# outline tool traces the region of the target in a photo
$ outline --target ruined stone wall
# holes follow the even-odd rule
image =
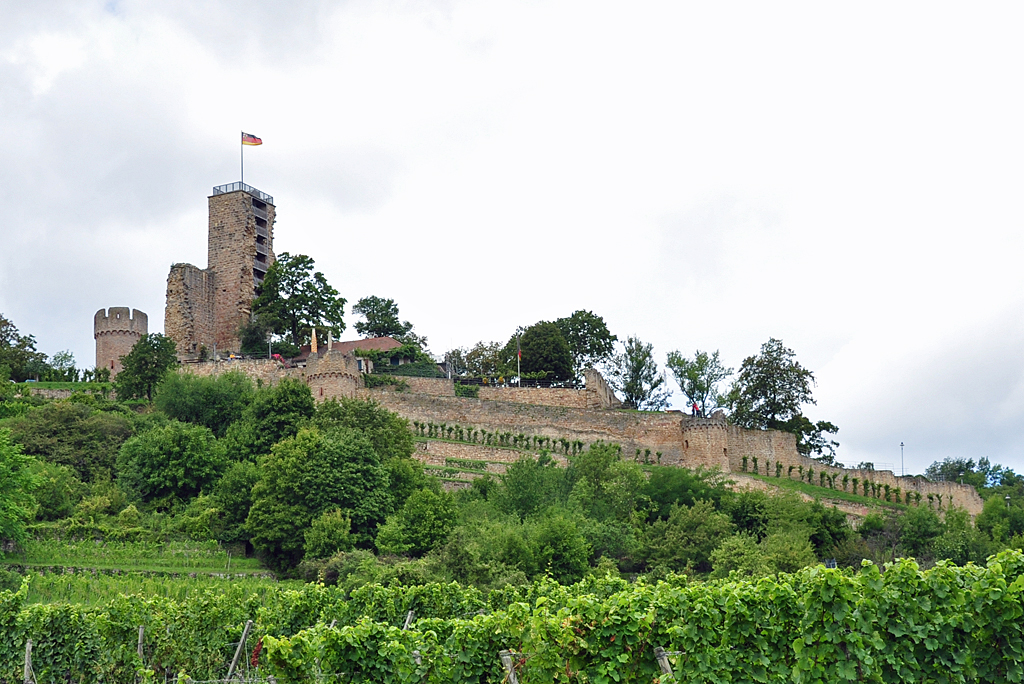
[[[485,400],[537,405],[585,409],[590,408],[587,393],[583,390],[561,388],[517,387],[495,387],[481,386],[479,392],[479,398]]]
[[[481,387],[479,391],[479,399],[516,403],[584,409],[609,409],[621,406],[621,402],[615,397],[614,393],[601,374],[594,369],[587,369],[585,373],[586,383],[585,389],[527,387]]]
[[[637,449],[650,449],[652,460],[658,451],[662,451],[662,462],[677,462],[682,458],[680,436],[681,416],[677,414],[605,411],[523,404],[467,398],[430,396],[374,389],[358,391],[358,397],[374,400],[411,421],[456,424],[497,432],[510,432],[582,441],[591,443],[601,440],[622,444],[626,458],[632,457]]]
[[[409,392],[434,396],[455,396],[454,385],[453,380],[446,378],[436,378],[401,376],[393,376],[397,379],[403,381],[407,384]]]
[[[137,341],[144,335],[148,334],[148,315],[138,310],[131,310],[127,307],[112,307],[107,311],[101,308],[94,316],[94,336],[96,343],[96,368],[104,367],[110,369],[112,380],[122,370],[121,358],[129,353]]]
[[[181,263],[172,265],[167,282],[164,329],[164,334],[175,342],[179,359],[195,357],[204,345],[212,354],[214,338],[213,313],[214,278],[211,273],[190,264]]]
[[[464,443],[457,443],[434,440],[419,440],[416,445],[415,455],[419,460],[432,465],[445,465],[445,460],[449,458],[507,464],[515,463],[524,455],[523,451],[512,448],[506,448]],[[565,457],[557,454],[552,454],[550,458],[563,465],[567,462]]]
[[[204,377],[216,375],[232,371],[237,371],[241,372],[254,380],[258,380],[267,385],[274,385],[285,377],[293,377],[304,381],[302,369],[287,369],[277,360],[257,359],[240,359],[229,361],[210,361],[199,363],[184,363],[179,368],[181,372],[185,372]]]

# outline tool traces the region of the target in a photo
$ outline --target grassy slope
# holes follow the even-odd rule
[[[0,554],[0,563],[36,567],[88,568],[107,570],[178,573],[261,573],[266,572],[255,558],[230,557],[215,543],[203,542],[156,544],[150,543],[114,542],[102,543],[90,541],[78,542],[47,540],[34,540],[26,543],[22,552]]]
[[[800,492],[819,499],[828,499],[839,500],[871,507],[885,507],[897,509],[907,509],[905,505],[850,493],[841,489],[841,485],[837,485],[837,489],[813,485],[806,482],[789,479],[785,477],[778,478],[761,475],[756,475],[748,472],[736,474],[757,479],[781,489]]]

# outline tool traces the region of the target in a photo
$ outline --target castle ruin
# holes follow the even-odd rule
[[[121,358],[128,353],[139,339],[148,333],[148,315],[138,310],[131,310],[127,307],[112,307],[107,310],[101,309],[94,315],[94,338],[96,342],[96,368],[109,368],[111,380],[122,370]]]
[[[275,209],[273,198],[247,185],[238,183],[214,188],[209,200],[208,268],[201,269],[189,264],[174,264],[168,278],[164,333],[176,342],[183,371],[205,376],[236,369],[269,385],[290,377],[307,384],[317,402],[342,397],[371,399],[418,426],[459,426],[474,436],[471,443],[421,439],[417,454],[427,467],[452,460],[483,461],[488,472],[500,472],[520,454],[506,445],[476,442],[478,434],[517,436],[519,443],[586,444],[603,441],[620,444],[624,457],[667,465],[714,468],[755,485],[764,482],[745,474],[774,478],[814,475],[834,489],[871,483],[875,497],[914,493],[965,508],[973,515],[980,513],[983,502],[973,487],[897,476],[888,471],[865,471],[825,465],[798,453],[794,435],[772,430],[750,430],[728,424],[722,414],[703,419],[676,412],[639,412],[614,410],[622,406],[599,372],[589,368],[584,389],[557,388],[479,387],[477,397],[457,396],[452,378],[401,377],[401,387],[366,388],[362,364],[344,342],[313,350],[297,364],[285,364],[272,359],[199,362],[204,350],[237,351],[239,326],[248,322],[255,293],[274,258],[272,244]]]
[[[236,351],[240,349],[239,328],[250,320],[252,301],[270,266],[275,260],[273,249],[273,230],[276,210],[273,197],[251,186],[239,182],[215,187],[209,199],[208,262],[206,270],[184,263],[173,263],[167,281],[164,334],[174,340],[180,360],[198,359],[206,351]]]

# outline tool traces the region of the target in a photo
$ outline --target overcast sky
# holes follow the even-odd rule
[[[213,187],[239,178],[239,130],[263,137],[263,146],[246,149],[245,181],[276,197],[275,250],[309,254],[350,303],[369,294],[393,298],[436,353],[482,340],[506,340],[515,327],[588,309],[602,315],[620,338],[633,335],[653,344],[661,363],[668,351],[719,350],[733,367],[770,337],[780,338],[817,377],[816,403],[806,414],[839,424],[840,459],[899,466],[902,440],[909,473],[947,456],[991,459],[1024,471],[1024,236],[1024,125],[1022,7],[1019,3],[837,3],[369,2],[0,2],[0,310],[48,354],[70,348],[81,366],[93,365],[92,316],[101,307],[128,306],[148,312],[151,332],[162,331],[166,275],[172,261],[206,266],[207,197]]]

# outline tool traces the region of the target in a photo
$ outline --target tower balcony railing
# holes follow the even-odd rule
[[[254,269],[259,270],[266,272],[269,266],[269,263],[265,261],[254,260]]]
[[[246,192],[252,196],[270,204],[274,204],[274,198],[271,196],[251,186],[240,182],[228,184],[214,187],[212,194],[215,195],[226,194],[231,192],[242,191]]]
[[[268,214],[266,210],[254,206],[252,208],[255,215],[260,218],[267,220],[268,218]]]
[[[256,245],[256,252],[265,256],[269,254],[267,244],[261,244],[257,242]]]
[[[257,235],[261,236],[265,238],[269,238],[269,233],[268,229],[257,225],[256,230]]]

